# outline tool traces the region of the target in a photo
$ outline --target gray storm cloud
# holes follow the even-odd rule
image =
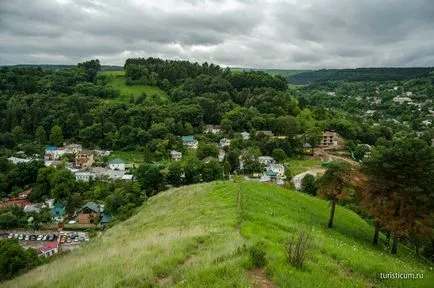
[[[127,0],[75,0],[0,0],[0,64],[15,64],[22,63],[73,64],[87,59],[98,58],[105,64],[122,65],[127,57],[158,57],[212,62],[226,66],[273,68],[324,68],[402,66],[434,66],[434,6],[431,0],[368,0],[364,1],[350,0],[237,1]]]

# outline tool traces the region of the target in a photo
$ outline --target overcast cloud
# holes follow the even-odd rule
[[[327,68],[397,66],[434,66],[434,4],[431,0],[319,0],[265,1],[146,0],[0,0],[0,64],[16,64],[21,63],[74,64],[84,60],[98,58],[104,64],[122,65],[128,57],[158,57],[174,59],[185,59],[201,62],[207,61],[225,66],[271,68]]]

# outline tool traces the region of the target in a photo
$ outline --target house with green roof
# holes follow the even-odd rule
[[[125,161],[124,160],[120,158],[116,158],[108,162],[110,169],[113,170],[125,171],[126,167]]]
[[[182,140],[184,145],[188,148],[193,149],[197,149],[198,147],[198,141],[193,137],[195,136],[182,136]]]
[[[62,203],[58,202],[52,207],[51,211],[52,219],[55,222],[62,222],[66,213],[65,207]]]
[[[76,218],[77,222],[81,224],[89,224],[93,223],[95,224],[99,221],[100,217],[100,206],[97,204],[93,202],[89,202],[80,208],[78,216]]]

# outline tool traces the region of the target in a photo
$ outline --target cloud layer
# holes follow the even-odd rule
[[[63,64],[73,64],[87,59],[98,58],[104,64],[122,65],[126,58],[142,56],[212,62],[226,66],[273,68],[324,68],[402,66],[434,66],[434,6],[431,0],[364,0],[325,0],[253,1],[161,0],[157,1],[145,0],[0,0],[0,64],[34,63]]]

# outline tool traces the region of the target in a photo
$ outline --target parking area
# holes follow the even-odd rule
[[[22,247],[29,248],[37,248],[42,246],[47,242],[57,240],[58,236],[57,237],[57,232],[49,232],[45,231],[44,233],[35,233],[15,232],[17,233],[12,232],[4,234],[2,238],[7,239],[17,239]]]

